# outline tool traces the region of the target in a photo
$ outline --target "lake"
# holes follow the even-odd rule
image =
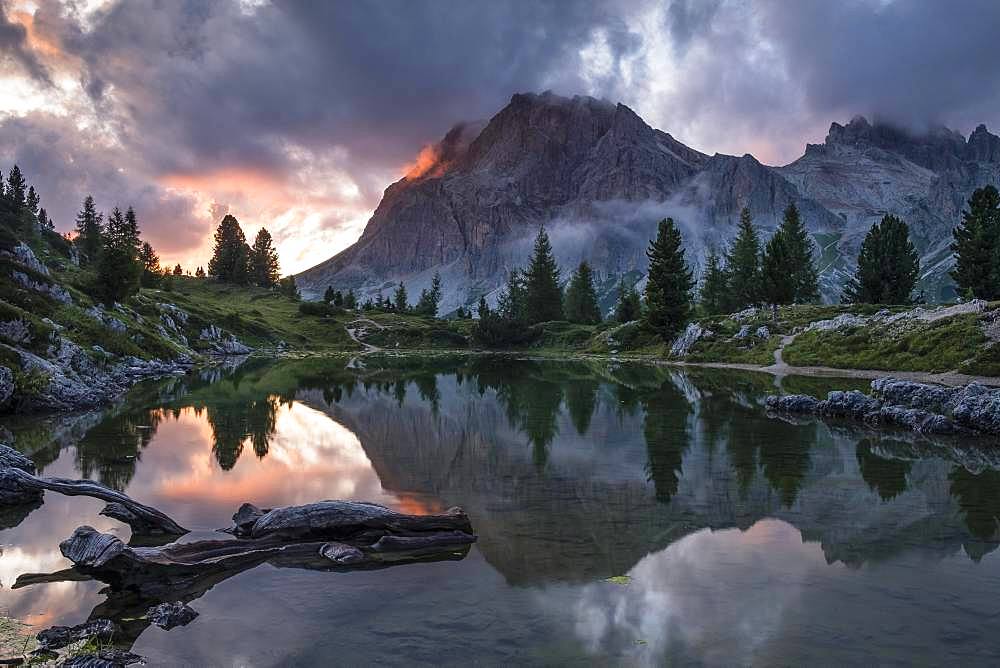
[[[493,357],[372,357],[356,360],[317,358],[245,364],[137,386],[120,405],[90,414],[0,420],[45,476],[94,478],[163,511],[193,531],[184,541],[218,537],[241,502],[270,507],[334,498],[369,500],[410,513],[433,513],[458,505],[467,510],[479,539],[463,559],[359,572],[324,572],[262,565],[219,582],[189,603],[201,615],[189,625],[168,630],[141,626],[132,648],[152,665],[215,666],[443,665],[907,665],[1000,664],[1000,535],[1000,457],[987,445],[926,439],[909,433],[872,431],[853,425],[768,417],[762,405],[766,394],[865,387],[856,380],[775,378],[762,374],[658,367],[602,361],[560,362]],[[57,545],[83,523],[128,538],[128,527],[98,514],[103,502],[48,493],[38,508],[7,509],[0,516],[0,608],[37,629],[118,614],[127,607],[94,581],[55,582],[10,590],[18,575],[67,569]]]

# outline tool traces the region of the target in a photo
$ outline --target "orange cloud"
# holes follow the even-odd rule
[[[440,160],[440,149],[435,145],[426,145],[419,153],[414,162],[409,164],[404,167],[405,177],[412,180],[425,177],[432,178],[440,176],[445,172],[450,165],[450,162]]]

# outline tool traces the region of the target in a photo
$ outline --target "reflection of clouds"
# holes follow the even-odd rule
[[[598,655],[629,656],[646,665],[696,658],[709,664],[734,665],[753,663],[756,651],[780,636],[788,610],[798,605],[810,570],[827,565],[818,546],[803,543],[797,529],[777,520],[762,520],[745,532],[733,529],[720,531],[702,530],[642,559],[630,572],[631,581],[627,587],[600,582],[576,588],[556,588],[542,591],[543,606],[570,612],[573,631],[590,652]]]

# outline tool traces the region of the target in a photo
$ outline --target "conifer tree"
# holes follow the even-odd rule
[[[394,293],[392,303],[395,310],[400,313],[405,313],[408,308],[408,298],[406,289],[404,283],[400,282]]]
[[[26,207],[26,203],[27,187],[26,182],[18,166],[15,164],[10,171],[5,194],[8,200],[14,205],[15,209],[19,211]]]
[[[139,256],[140,261],[143,267],[143,272],[141,276],[141,285],[144,287],[155,287],[160,284],[162,277],[162,269],[160,265],[159,257],[149,242],[143,242],[140,249]]]
[[[33,186],[29,186],[25,201],[27,209],[33,214],[37,216],[39,209],[39,205],[40,199]]]
[[[708,255],[700,292],[700,301],[704,309],[710,314],[724,313],[729,298],[727,277],[725,269],[720,263],[720,258],[715,251],[711,250]]]
[[[682,237],[672,218],[667,218],[659,222],[657,236],[646,251],[649,262],[648,280],[645,291],[646,302],[645,325],[666,341],[671,340],[683,329],[690,315],[691,301],[691,291],[695,284],[692,273],[686,263]]]
[[[234,216],[227,214],[222,220],[215,233],[215,243],[214,252],[208,266],[208,272],[224,282],[239,284],[245,284],[249,276],[249,248],[246,243],[245,236],[237,220]]]
[[[991,300],[1000,297],[1000,271],[995,264],[1000,257],[1000,193],[992,184],[974,191],[968,202],[968,208],[962,212],[962,224],[953,230],[954,243],[950,246],[955,255],[955,267],[950,273],[962,293],[975,298]]]
[[[500,317],[510,321],[523,322],[526,318],[526,305],[525,284],[522,271],[513,268],[509,273],[506,285],[498,297],[497,313]]]
[[[107,229],[103,235],[103,247],[100,252],[97,263],[96,295],[109,307],[116,302],[123,302],[138,290],[143,269],[127,223],[120,209],[115,207],[108,219]]]
[[[142,244],[139,231],[136,214],[132,206],[129,206],[125,214],[123,230],[123,241],[132,245],[138,252]]]
[[[295,276],[287,276],[280,279],[278,283],[278,288],[280,293],[294,300],[300,300],[300,295],[294,277]]]
[[[76,228],[78,235],[75,242],[82,256],[82,264],[95,263],[102,248],[103,216],[97,212],[93,197],[89,195],[84,199],[83,208],[78,214],[76,220]]]
[[[756,303],[760,300],[760,267],[761,243],[748,208],[744,207],[741,212],[738,233],[726,257],[727,280],[730,290],[730,299],[726,309],[740,309]]]
[[[432,281],[430,289],[426,289],[422,290],[415,308],[415,312],[421,315],[432,317],[437,317],[439,304],[442,294],[440,273],[435,272]]]
[[[584,261],[578,267],[571,277],[566,293],[565,302],[566,319],[571,322],[583,324],[595,324],[601,322],[601,316],[594,284],[592,271],[588,263]]]
[[[842,301],[852,303],[892,304],[908,304],[919,273],[919,258],[913,244],[909,239],[907,225],[896,216],[887,215],[878,223],[874,224],[867,234],[861,246],[856,273],[845,289]]]
[[[40,228],[45,230],[54,231],[54,225],[52,221],[48,216],[46,209],[43,207],[39,208],[38,215],[38,219]]]
[[[762,259],[761,278],[761,297],[770,304],[789,304],[794,301],[796,292],[794,283],[791,253],[784,233],[779,228],[767,243]]]
[[[801,304],[819,302],[818,277],[814,262],[813,243],[801,219],[796,206],[793,201],[785,209],[782,223],[778,229],[788,256],[785,273],[786,280],[790,280],[792,287],[791,303]]]
[[[525,275],[525,310],[528,323],[532,324],[563,319],[562,292],[559,283],[559,269],[554,257],[547,233],[543,226],[536,237],[532,258]]]
[[[195,275],[197,278],[205,278],[206,274],[205,270],[202,266],[198,266],[196,270]]]
[[[332,302],[335,295],[335,291],[332,285],[327,287],[323,296],[323,301],[328,304]]]
[[[356,310],[358,306],[357,297],[353,289],[349,289],[344,297],[344,307],[349,310]]]
[[[343,294],[340,290],[336,290],[333,295],[331,303],[334,307],[342,308],[344,304],[344,298]]]
[[[271,287],[276,284],[280,275],[280,270],[277,252],[273,247],[273,241],[271,235],[265,228],[261,228],[256,236],[249,255],[249,269],[252,281],[257,285],[263,287]]]
[[[634,285],[626,286],[624,279],[619,283],[618,294],[618,300],[616,304],[614,317],[617,322],[622,323],[631,322],[640,319],[642,315],[640,297]]]
[[[478,303],[477,310],[478,319],[482,319],[490,316],[490,309],[485,297],[486,296],[481,296]]]

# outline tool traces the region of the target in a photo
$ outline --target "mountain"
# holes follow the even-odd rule
[[[306,298],[316,298],[330,285],[371,295],[403,280],[412,294],[429,285],[433,272],[440,271],[445,287],[442,312],[476,303],[483,293],[493,300],[509,269],[524,264],[539,225],[546,224],[565,276],[583,258],[594,266],[605,307],[614,301],[614,288],[622,277],[641,282],[646,270],[645,248],[660,217],[673,216],[681,225],[691,260],[699,270],[710,247],[722,250],[734,235],[740,209],[748,205],[757,223],[770,235],[788,202],[795,201],[816,241],[824,299],[835,301],[853,268],[853,259],[868,228],[885,213],[899,214],[909,223],[922,259],[921,287],[932,301],[955,296],[947,273],[952,261],[948,245],[964,204],[975,187],[1000,183],[1000,138],[980,126],[967,138],[943,127],[917,133],[857,117],[845,126],[833,123],[823,145],[807,145],[804,156],[784,167],[765,166],[752,156],[706,155],[649,126],[627,106],[583,96],[568,98],[548,93],[515,94],[508,105],[487,122],[458,124],[436,145],[424,151],[408,175],[389,186],[359,240],[348,249],[295,277]]]

